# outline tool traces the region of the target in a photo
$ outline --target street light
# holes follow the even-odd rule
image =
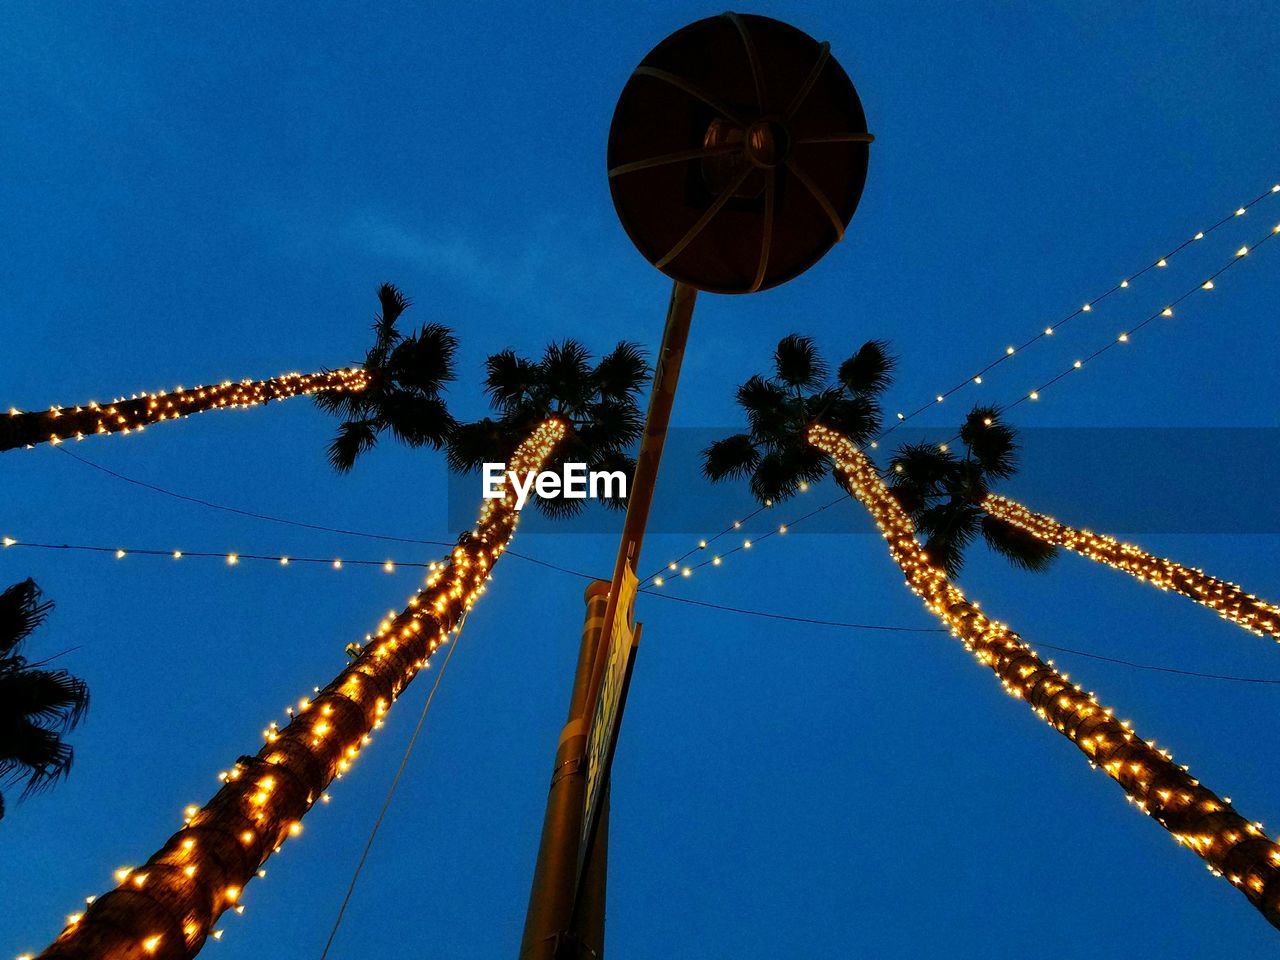
[[[697,293],[751,293],[784,283],[808,269],[842,238],[858,204],[866,178],[871,137],[857,92],[826,44],[781,21],[754,15],[728,13],[691,23],[659,43],[634,70],[620,96],[610,128],[607,165],[612,198],[621,223],[642,256],[674,282],[618,554],[602,615],[600,590],[591,596],[568,719],[559,741],[520,955],[522,959],[598,956],[603,952],[603,852],[591,849],[602,807],[607,807],[608,764],[593,764],[606,786],[585,784],[587,743],[613,743],[625,690],[602,697],[602,685],[626,674],[606,667],[617,659],[614,622],[631,614],[618,600],[631,594]],[[608,735],[592,737],[592,726],[609,725]],[[603,798],[584,810],[584,798]]]

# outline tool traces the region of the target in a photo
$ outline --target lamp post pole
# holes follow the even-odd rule
[[[584,633],[569,715],[558,745],[520,956],[522,960],[578,960],[603,954],[604,865],[610,764],[637,639],[632,635],[625,675],[620,673],[639,558],[698,291],[733,294],[758,292],[786,282],[813,266],[842,237],[858,205],[866,178],[871,137],[858,94],[829,48],[794,27],[763,16],[729,13],[693,22],[660,42],[632,73],[619,98],[610,129],[607,163],[611,195],[621,223],[643,257],[674,281],[635,473],[612,579],[605,594],[600,580],[589,591],[589,624],[599,623]]]
[[[611,584],[596,580],[587,590],[588,609],[568,717],[559,737],[520,953],[521,960],[559,960],[578,956],[580,934],[573,929],[578,879],[586,781],[585,756],[590,725],[599,693],[614,619],[629,616],[629,610],[619,610],[620,587],[627,570],[635,572],[652,501],[697,293],[696,289],[677,281],[673,286],[636,468],[629,490],[627,511]],[[598,861],[595,868],[583,872],[584,883],[602,886],[588,895],[577,918],[583,928],[603,930],[603,851],[585,851],[586,856]],[[604,843],[605,830],[595,830],[595,847]]]

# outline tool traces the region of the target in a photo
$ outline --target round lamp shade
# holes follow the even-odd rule
[[[692,23],[666,38],[645,57],[623,89],[613,117],[608,144],[608,172],[613,200],[620,220],[637,249],[665,275],[701,290],[722,293],[749,293],[784,283],[814,265],[842,236],[858,204],[865,182],[871,138],[859,97],[846,74],[824,44],[782,22],[765,17],[730,13]]]

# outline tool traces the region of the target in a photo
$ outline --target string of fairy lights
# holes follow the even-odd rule
[[[1073,551],[1094,561],[1127,573],[1162,590],[1177,592],[1213,610],[1222,618],[1258,636],[1268,635],[1280,641],[1280,608],[1246,591],[1238,585],[1164,558],[1153,556],[1135,545],[1108,536],[1070,527],[1051,517],[1037,513],[1005,497],[989,494],[981,504],[985,512],[1030,534],[1041,541]]]
[[[110,546],[74,544],[49,544],[17,540],[8,536],[0,538],[0,548],[29,548],[67,552],[84,552],[99,556],[120,559],[127,557],[222,560],[229,566],[237,566],[240,560],[253,560],[290,567],[297,563],[308,563],[332,569],[334,562],[326,558],[287,557],[279,554],[240,554],[218,551],[172,551],[134,548],[126,551]],[[851,631],[905,634],[932,634],[947,631],[943,628],[913,627],[903,625],[857,622],[755,609],[695,599],[647,588],[639,592],[658,599],[748,617]],[[1280,685],[1280,678],[1244,676],[1188,669],[1125,659],[1076,648],[1040,643],[1042,647],[1071,655],[1146,671],[1245,684]],[[1269,632],[1274,624],[1266,619],[1262,610],[1270,606],[1258,600],[1250,609],[1248,602],[1241,599],[1239,586],[1216,580],[1219,586],[1211,592],[1217,600],[1220,614],[1227,619],[1244,619],[1252,608],[1263,625],[1246,625],[1255,633]],[[361,565],[391,573],[404,569],[424,569],[432,573],[441,568],[442,563],[393,560],[347,560],[336,570]],[[583,580],[600,580],[599,576],[570,568],[508,548],[504,554]],[[1169,562],[1154,558],[1160,565],[1140,576],[1163,589],[1179,589],[1162,582],[1161,577],[1176,579]],[[1125,557],[1136,557],[1137,548],[1099,536],[1101,544],[1109,544]],[[1145,569],[1148,562],[1132,560]],[[1092,537],[1088,540],[1091,549],[1103,549],[1092,545]]]
[[[819,423],[808,428],[808,442],[832,458],[837,477],[869,512],[909,588],[981,664],[994,672],[1008,695],[1026,702],[1042,720],[1082,750],[1091,765],[1101,770],[1121,786],[1130,802],[1169,831],[1176,841],[1196,853],[1213,875],[1226,878],[1274,925],[1280,926],[1280,847],[1265,832],[1261,822],[1247,820],[1232,808],[1230,799],[1212,792],[1173,759],[1170,752],[1138,737],[1129,723],[1120,721],[1096,697],[1049,664],[1005,624],[991,619],[935,566],[917,540],[912,523],[867,456],[847,437]]]
[[[1044,339],[1052,336],[1074,319],[1090,312],[1101,303],[1120,291],[1130,289],[1135,282],[1150,271],[1167,268],[1170,262],[1178,253],[1204,239],[1222,226],[1244,215],[1259,202],[1280,192],[1280,184],[1275,184],[1203,230],[1198,231],[1163,255],[1089,300],[1056,322],[1046,326],[1021,344],[1010,344],[964,379],[908,413],[897,412],[895,422],[882,432],[879,440],[899,427],[969,386],[982,384],[984,376],[990,371]]]
[[[659,587],[676,578],[687,579],[705,567],[720,567],[732,555],[748,550],[773,537],[785,535],[793,528],[847,499],[848,495],[843,493],[811,510],[754,535],[745,536],[733,546],[717,551],[711,548],[719,541],[741,530],[753,519],[775,505],[769,501],[728,524],[718,533],[704,538],[641,580],[641,584]],[[997,412],[1004,413],[1025,403],[1038,401],[1045,392],[1112,349],[1132,342],[1134,335],[1159,319],[1172,318],[1177,307],[1196,294],[1214,290],[1218,279],[1280,233],[1279,223],[1251,243],[1240,246],[1222,266],[1128,329],[1121,331],[1089,353],[1075,359],[1066,368],[1038,386],[997,407]],[[1276,185],[1175,249],[1181,250],[1223,224],[1243,216],[1262,199],[1280,192],[1280,183]],[[873,449],[897,426],[936,403],[937,401],[907,415],[899,415],[899,422],[879,433],[868,445]],[[1048,327],[1020,347],[1009,346],[1003,354],[1006,358],[1052,335],[1055,328]],[[966,383],[982,384],[982,372],[967,378]],[[960,437],[957,433],[939,447],[945,450]],[[1155,262],[1153,266],[1166,265],[1170,254]],[[800,483],[799,493],[809,492],[810,484]],[[694,562],[689,559],[705,551],[704,558]],[[938,396],[946,400],[958,387]],[[1092,311],[1082,307],[1070,317]]]
[[[223,786],[206,805],[185,808],[181,828],[141,867],[122,866],[115,873],[116,886],[103,896],[86,898],[85,910],[71,914],[47,955],[191,955],[210,939],[221,940],[225,930],[215,925],[226,912],[244,913],[244,888],[253,877],[265,878],[265,861],[302,830],[302,817],[317,803],[329,803],[328,785],[346,773],[380,728],[387,711],[413,677],[426,668],[433,653],[459,631],[467,612],[487,587],[493,566],[505,550],[520,520],[510,484],[500,499],[485,499],[474,529],[460,537],[446,560],[436,566],[399,614],[392,609],[363,643],[349,646],[350,664],[328,684],[284,710],[289,722],[282,727],[274,720],[263,731],[264,746],[255,756],[243,756],[217,776]],[[512,454],[512,470],[538,470],[567,429],[560,420],[550,419],[537,426]],[[139,930],[137,921],[121,925],[113,913],[119,903],[135,911],[150,928]]]
[[[295,372],[263,380],[224,381],[217,384],[133,394],[128,398],[118,397],[105,405],[96,401],[72,407],[54,405],[43,411],[26,411],[12,407],[0,421],[0,450],[24,447],[29,449],[41,443],[60,444],[67,440],[81,441],[92,435],[138,433],[155,424],[217,409],[244,408],[293,397],[324,392],[350,393],[363,391],[370,382],[369,374],[358,367],[304,374]]]

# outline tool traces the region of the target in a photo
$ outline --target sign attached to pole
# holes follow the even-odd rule
[[[605,794],[632,665],[639,637],[639,625],[632,626],[630,618],[639,581],[628,564],[623,574],[605,662],[589,731],[585,758],[586,772],[585,795],[579,858],[580,869],[585,860],[592,841]]]

